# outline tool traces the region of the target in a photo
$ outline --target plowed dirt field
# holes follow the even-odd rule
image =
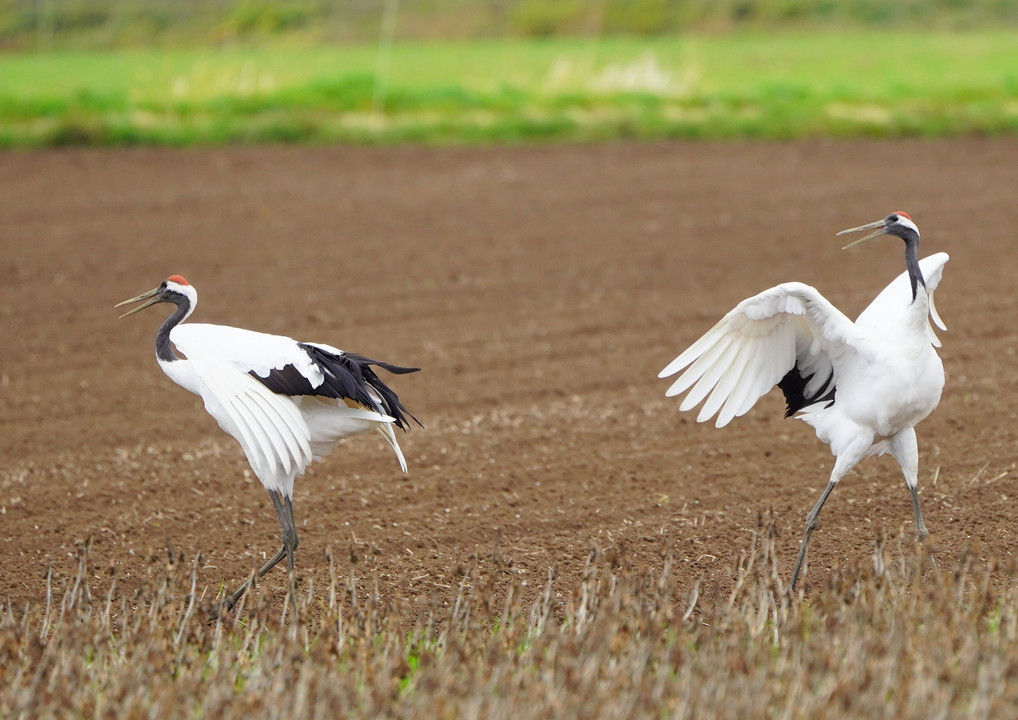
[[[962,139],[943,141],[651,144],[464,149],[299,147],[174,150],[60,150],[0,155],[0,600],[18,605],[45,601],[47,568],[56,587],[77,570],[77,546],[91,537],[92,591],[102,594],[113,579],[128,587],[164,566],[168,549],[189,561],[199,555],[203,598],[232,586],[278,548],[278,527],[269,497],[251,474],[239,447],[204,411],[200,400],[172,384],[157,368],[152,343],[166,306],[119,321],[113,305],[179,272],[199,289],[198,319],[322,342],[423,371],[388,379],[423,426],[400,437],[411,470],[405,475],[377,436],[353,437],[297,481],[294,501],[301,544],[296,559],[303,589],[327,580],[330,549],[335,568],[417,608],[452,601],[462,570],[473,563],[498,568],[536,594],[554,568],[556,591],[567,595],[594,547],[654,568],[671,556],[681,582],[720,588],[731,564],[749,545],[760,515],[771,514],[790,573],[806,514],[825,485],[833,459],[806,424],[785,418],[778,390],[722,431],[679,411],[656,372],[743,298],[785,280],[808,282],[853,318],[904,267],[900,240],[886,238],[845,252],[834,232],[906,209],[923,232],[921,254],[951,253],[936,302],[949,330],[941,335],[947,383],[939,409],[919,426],[921,498],[939,565],[950,568],[963,553],[1011,556],[1018,537],[1018,312],[1018,140]],[[909,497],[893,459],[866,459],[831,495],[811,547],[806,592],[837,565],[868,560],[879,537],[910,544],[914,534]],[[276,569],[255,592],[283,602],[287,576]]]

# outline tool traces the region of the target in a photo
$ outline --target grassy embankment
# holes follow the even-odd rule
[[[236,142],[498,142],[542,139],[593,140],[616,138],[780,138],[857,135],[894,136],[1013,132],[1018,129],[1018,43],[1011,32],[950,33],[883,31],[641,39],[569,39],[468,41],[444,44],[396,43],[388,54],[368,45],[0,54],[0,148],[69,144],[104,145],[143,143],[178,145]]]

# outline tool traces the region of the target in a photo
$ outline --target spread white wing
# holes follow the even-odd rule
[[[658,377],[665,378],[684,370],[665,393],[670,397],[689,391],[679,408],[684,411],[704,402],[696,421],[703,422],[717,414],[716,427],[723,427],[735,417],[743,415],[765,394],[795,367],[805,384],[799,390],[803,399],[815,401],[836,384],[839,364],[846,355],[859,353],[863,343],[852,321],[825,299],[814,287],[792,281],[771,288],[741,302],[710,330],[660,372]]]

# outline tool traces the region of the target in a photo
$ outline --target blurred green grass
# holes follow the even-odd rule
[[[1014,132],[1018,127],[1018,37],[1011,31],[907,32],[889,30],[647,38],[580,38],[476,40],[441,43],[401,42],[380,53],[376,45],[253,47],[0,54],[0,148],[60,145],[170,144],[175,145],[247,142],[468,143],[546,139],[587,140],[622,138],[783,138],[856,135],[895,136]]]

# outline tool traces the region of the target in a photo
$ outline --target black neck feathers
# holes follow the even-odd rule
[[[162,361],[171,362],[179,359],[173,351],[170,340],[170,331],[179,324],[188,313],[190,309],[190,302],[186,297],[179,295],[171,295],[166,299],[176,305],[176,309],[164,322],[158,330],[155,345],[157,358]]]
[[[909,237],[905,237],[905,261],[911,284],[912,289],[913,301],[917,298],[917,286],[922,285],[925,290],[926,286],[920,267],[918,255],[919,237],[910,231]]]

